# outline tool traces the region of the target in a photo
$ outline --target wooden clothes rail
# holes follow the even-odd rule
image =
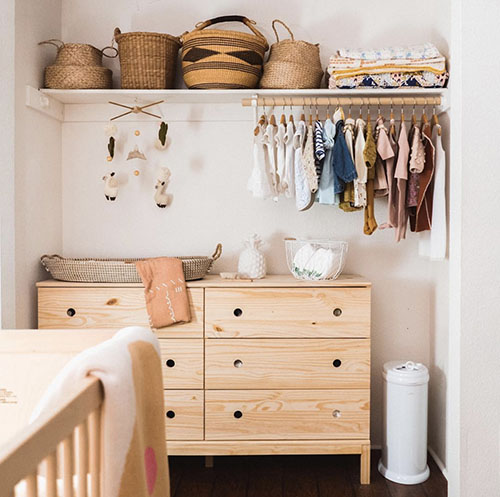
[[[253,98],[248,98],[242,99],[242,106],[246,107],[251,106],[267,107],[280,106],[363,106],[386,106],[390,105],[397,106],[427,106],[439,106],[442,102],[441,96],[423,97],[292,97],[284,97],[280,96],[274,97],[262,97],[258,96]]]

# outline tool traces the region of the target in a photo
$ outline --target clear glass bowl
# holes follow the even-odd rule
[[[288,268],[295,278],[305,280],[332,280],[337,278],[343,270],[345,264],[348,247],[348,243],[344,241],[293,239],[285,239],[285,245]]]

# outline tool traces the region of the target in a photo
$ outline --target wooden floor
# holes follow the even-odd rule
[[[380,453],[375,450],[372,454],[372,484],[363,486],[359,484],[359,456],[272,456],[218,457],[214,458],[215,463],[213,468],[204,468],[204,457],[170,457],[172,497],[447,497],[447,481],[429,456],[429,463],[431,474],[429,480],[420,485],[408,486],[396,484],[384,479],[378,472],[376,468]]]

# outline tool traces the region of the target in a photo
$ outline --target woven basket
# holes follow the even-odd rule
[[[37,43],[40,45],[48,44],[57,47],[57,55],[54,65],[63,66],[102,66],[102,56],[113,58],[117,56],[117,50],[113,47],[106,47],[100,50],[93,46],[88,44],[65,43],[57,39],[51,39]],[[104,50],[114,50],[114,55],[107,55]]]
[[[42,264],[54,279],[64,281],[98,283],[140,283],[141,279],[136,270],[135,262],[143,259],[70,259],[55,255],[50,256],[44,255],[41,259]],[[211,257],[193,256],[177,257],[182,260],[184,273],[186,281],[201,279],[211,270],[213,262],[219,258],[222,252],[222,245],[218,244],[214,253]]]
[[[142,32],[121,33],[120,28],[115,28],[114,39],[118,44],[121,73],[121,88],[128,89],[166,89],[173,88],[175,81],[175,76],[178,52],[181,45],[179,38],[166,34]]]
[[[65,43],[60,40],[54,39],[39,42],[39,45],[49,44],[57,47],[57,55],[54,65],[48,66],[45,70],[45,87],[55,89],[106,89],[112,87],[112,71],[102,66],[102,56],[113,58],[117,56],[117,50],[113,47],[106,47],[100,50],[90,45],[86,44]],[[108,49],[114,50],[114,55],[107,55],[104,51]]]
[[[260,87],[270,89],[298,89],[319,88],[324,73],[321,65],[319,53],[319,46],[308,42],[294,39],[294,35],[285,23],[277,19],[272,22],[272,27],[276,36],[277,41],[271,47],[268,61],[264,65],[264,70],[262,78],[260,81]],[[276,23],[282,24],[289,32],[291,39],[284,40],[280,41],[276,28]]]
[[[184,80],[189,89],[243,89],[256,88],[262,73],[262,67],[264,55],[268,48],[268,44],[264,36],[254,26],[255,22],[242,16],[222,16],[197,24],[193,31],[184,33],[182,37],[183,46],[182,51],[182,67]],[[234,21],[244,23],[254,34],[214,29],[203,31],[206,27],[219,23]]]
[[[108,89],[112,87],[112,71],[106,68],[97,66],[64,66],[52,65],[45,68],[45,87],[55,89]]]

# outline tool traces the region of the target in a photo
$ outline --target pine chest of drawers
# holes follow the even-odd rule
[[[370,284],[360,277],[347,275],[330,282],[301,282],[290,276],[271,276],[259,281],[228,281],[212,275],[203,280],[188,283],[192,317],[192,322],[158,330],[162,355],[165,395],[165,413],[168,453],[174,455],[330,454],[361,454],[361,483],[369,483],[370,451]],[[38,324],[41,329],[119,328],[131,325],[148,325],[142,286],[138,284],[92,284],[49,281],[38,283]]]

